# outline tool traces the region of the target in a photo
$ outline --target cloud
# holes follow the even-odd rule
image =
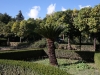
[[[85,6],[79,5],[80,10],[81,9],[87,7],[91,7],[91,5],[87,5]]]
[[[29,17],[32,18],[36,19],[38,16],[40,9],[41,9],[40,6],[35,6],[31,8],[28,14]]]
[[[51,13],[55,12],[55,10],[56,4],[50,4],[47,9],[47,14],[53,14]]]
[[[63,7],[62,6],[62,11],[66,11],[67,10]]]

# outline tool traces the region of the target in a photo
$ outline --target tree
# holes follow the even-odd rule
[[[23,37],[28,37],[28,38],[33,36],[34,34],[34,30],[36,27],[36,25],[35,20],[30,21],[32,20],[29,20],[25,21],[27,20],[22,20],[20,23],[19,29],[18,36]]]
[[[6,24],[0,21],[0,35],[3,35],[3,31]]]
[[[18,14],[17,16],[16,14],[16,21],[19,21],[24,20],[24,16],[22,14],[21,9]]]
[[[10,16],[6,13],[2,14],[0,14],[0,21],[6,24],[10,21],[12,20],[11,16]]]
[[[40,19],[35,19],[34,21],[34,18],[29,18],[27,21],[29,25],[28,24],[28,28],[31,29],[29,31],[28,40],[32,42],[33,41],[35,41],[41,39],[42,37],[38,34],[34,32],[35,28],[41,23],[42,23],[42,19],[38,18]]]
[[[77,17],[74,18],[74,24],[75,28],[79,30],[80,32],[80,50],[81,48],[81,38],[82,34],[85,34],[83,33],[88,34],[89,34],[89,26],[87,25],[88,21],[88,18],[90,18],[90,13],[92,8],[90,7],[85,7],[87,8],[82,8],[79,12]]]
[[[41,24],[41,25],[37,27],[36,32],[46,38],[47,40],[48,51],[50,64],[56,66],[58,66],[58,64],[55,54],[55,49],[54,42],[59,35],[64,29],[65,28],[61,25],[56,25],[52,24],[51,20],[52,22],[52,18],[50,16],[47,20],[46,24],[44,25]],[[49,18],[50,22],[51,23],[47,23]]]
[[[14,21],[9,21],[9,23],[8,24],[4,26],[3,35],[6,37],[8,37],[8,41],[7,42],[9,46],[9,35],[10,37],[13,33],[12,34],[11,29],[13,25]]]
[[[7,25],[4,26],[3,35],[6,36],[6,37],[11,35],[12,34],[11,29],[13,25],[14,21],[10,21]]]
[[[15,36],[18,36],[19,26],[20,28],[20,22],[18,21],[16,22],[14,22],[12,26],[11,31]],[[21,40],[20,41],[21,43]]]
[[[97,5],[93,8],[92,9],[90,14],[91,16],[88,20],[89,32],[93,34],[94,34],[94,50],[96,50],[96,43],[97,33],[100,32],[100,4],[98,5]]]
[[[66,36],[67,34],[68,40],[68,49],[71,50],[71,47],[70,40],[73,35],[75,29],[73,23],[73,11],[69,9],[65,11],[61,11],[57,22],[59,22],[56,24],[60,24],[65,26],[65,30],[63,31],[64,35],[63,33],[63,39],[65,34]]]
[[[16,14],[16,21],[13,25],[11,30],[16,36],[20,36],[21,35],[19,31],[20,25],[20,21],[24,20],[24,16],[22,14],[21,9],[18,14],[17,16]],[[21,36],[20,38],[20,43],[21,41]],[[15,18],[11,19],[14,20],[14,19]]]

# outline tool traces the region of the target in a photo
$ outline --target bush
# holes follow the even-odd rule
[[[46,39],[44,38],[41,40],[37,41],[32,44],[31,44],[29,48],[45,48],[46,46]]]
[[[0,75],[71,75],[67,73],[67,72],[56,67],[50,66],[45,65],[36,63],[28,62],[20,61],[6,60],[0,60]]]
[[[99,53],[95,53],[94,60],[96,65],[100,72],[100,51]]]
[[[31,44],[27,42],[22,42],[18,44],[17,47],[18,48],[26,48]]]
[[[59,43],[58,42],[54,42],[55,48],[57,49],[59,45]]]
[[[93,45],[81,45],[81,51],[94,51]],[[80,50],[80,45],[79,44],[77,45],[71,44],[72,50]],[[68,44],[59,44],[58,49],[67,49]]]

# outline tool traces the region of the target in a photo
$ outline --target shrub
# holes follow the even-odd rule
[[[93,45],[81,45],[81,51],[94,51]],[[78,44],[79,45],[71,44],[72,50],[80,50],[80,45]],[[59,44],[58,49],[67,49],[68,44]]]
[[[27,42],[22,42],[18,44],[17,47],[18,48],[26,48],[31,44]]]
[[[59,45],[59,43],[58,42],[54,42],[55,48],[57,49]]]
[[[46,39],[42,38],[44,39],[37,41],[32,44],[31,44],[29,48],[45,48],[46,46]]]
[[[94,60],[96,65],[100,72],[100,51],[99,53],[95,53]]]
[[[64,70],[62,70],[56,67],[51,66],[47,65],[49,66],[45,65],[36,63],[29,62],[19,61],[5,60],[0,60],[0,75],[71,75],[69,74]]]

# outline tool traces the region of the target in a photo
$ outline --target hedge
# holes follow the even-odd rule
[[[0,59],[7,59],[20,60],[32,60],[30,59],[34,60],[44,58],[42,57],[46,56],[46,52],[45,54],[44,50],[40,49],[38,50],[15,50],[5,51],[1,51],[0,54]]]
[[[8,60],[0,60],[0,75],[71,75],[69,74],[64,70],[62,70],[57,67],[49,66],[41,64],[29,62],[20,61]]]
[[[0,52],[0,59],[6,59],[21,60],[29,60],[27,61],[31,60],[42,59],[45,57],[48,57],[48,50],[47,49],[43,50],[44,49],[40,49],[36,50],[17,50],[13,51],[15,50],[11,51],[6,51]],[[94,62],[94,52],[92,51],[79,51],[69,50],[71,51],[67,50],[60,50],[56,49],[55,52],[56,50],[55,54],[56,52],[56,57],[59,58],[73,59],[80,60],[84,60],[90,62],[92,62],[90,61]]]
[[[57,59],[58,58],[63,58],[70,59],[83,60],[89,62],[94,62],[94,51],[82,51],[68,50],[56,49],[55,51]],[[48,50],[45,49],[45,51],[47,54],[48,56]]]
[[[99,53],[95,53],[94,59],[95,61],[95,63],[100,72],[100,51]]]

